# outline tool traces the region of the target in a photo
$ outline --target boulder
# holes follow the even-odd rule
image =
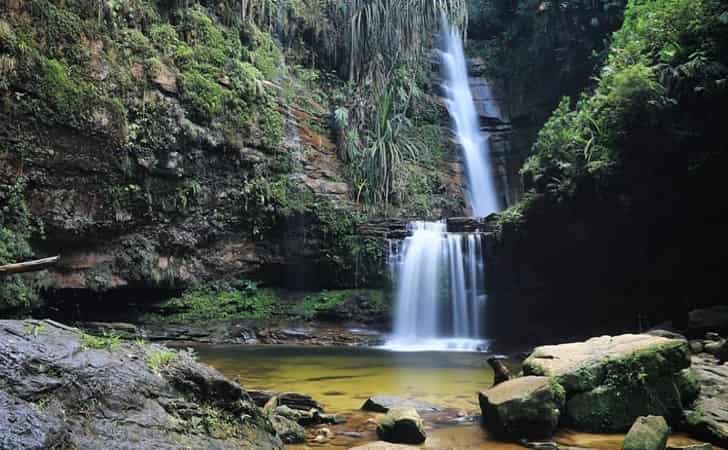
[[[622,450],[665,450],[668,437],[670,432],[670,428],[664,418],[659,416],[649,416],[645,417],[639,417],[634,423],[627,434],[623,443]]]
[[[509,380],[479,394],[480,407],[487,426],[492,432],[498,436],[509,439],[539,439],[549,437],[553,434],[557,427],[560,415],[564,408],[565,396],[563,388],[548,377],[526,376]]]
[[[668,445],[665,450],[713,450],[713,446],[708,443],[703,443],[701,444],[695,444],[680,446],[676,446]]]
[[[25,401],[0,390],[0,449],[35,449],[58,448],[68,448],[70,430],[61,419],[43,411],[34,404]]]
[[[688,327],[691,333],[696,334],[707,331],[728,330],[728,306],[723,305],[694,310],[689,312],[689,318]]]
[[[138,450],[180,447],[182,441],[186,447],[220,450],[248,449],[273,450],[282,449],[282,444],[269,420],[255,404],[240,385],[223,377],[218,371],[197,362],[187,352],[174,352],[157,345],[110,342],[105,348],[92,348],[82,339],[79,331],[47,321],[0,321],[0,447],[8,450],[32,448],[112,448],[122,450]],[[161,364],[152,362],[159,352],[170,352],[173,356]]]
[[[422,419],[414,408],[391,408],[377,426],[377,434],[379,438],[385,441],[397,443],[412,444],[422,444],[426,439],[426,434]]]
[[[443,411],[443,408],[433,404],[421,401],[394,396],[383,396],[375,396],[368,398],[362,406],[361,409],[365,411],[386,413],[393,408],[414,408],[419,413]]]
[[[651,375],[671,375],[690,366],[689,348],[686,341],[657,336],[626,334],[618,336],[600,336],[581,342],[537,347],[531,355],[524,361],[523,370],[525,375],[554,376],[568,393],[586,391],[601,385],[608,377],[632,368],[646,371]]]
[[[354,447],[352,447],[348,450],[412,450],[412,447],[410,445],[398,444],[382,441],[377,441]]]
[[[270,419],[276,432],[284,444],[295,444],[304,443],[306,438],[305,429],[300,425],[294,421],[283,416],[272,414]]]
[[[667,338],[663,336],[626,334],[619,336],[605,336],[593,338],[583,342],[539,347],[525,360],[523,370],[526,375],[543,375],[552,377],[564,387],[568,399],[565,416],[570,426],[583,431],[596,432],[626,432],[638,416],[659,415],[676,424],[682,420],[684,406],[695,398],[695,385],[687,382],[682,371],[690,365],[690,350],[686,340]]]
[[[702,354],[692,356],[692,363],[691,374],[700,386],[700,391],[693,405],[685,412],[687,430],[692,434],[716,445],[728,448],[728,365],[720,365],[717,360],[710,356]]]

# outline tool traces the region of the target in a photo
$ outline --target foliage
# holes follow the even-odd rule
[[[313,318],[319,311],[332,309],[342,304],[350,298],[351,292],[349,291],[332,291],[334,292],[324,291],[316,294],[307,296],[300,302],[295,305],[292,310],[293,314],[309,319]]]
[[[254,282],[244,281],[233,285],[221,285],[205,286],[185,292],[182,296],[168,300],[162,305],[163,309],[171,312],[170,319],[175,320],[186,321],[197,320],[261,319],[268,316],[272,313],[276,298],[275,294],[272,290],[258,288]]]
[[[33,222],[24,199],[25,177],[19,177],[14,184],[6,184],[0,183],[0,265],[19,262],[30,258],[34,255],[28,241],[34,233],[42,235],[42,225]],[[39,291],[44,285],[43,274],[19,274],[4,277],[0,286],[0,311],[24,312],[39,304]]]
[[[645,0],[632,0],[628,6],[623,27],[615,34],[606,65],[603,69],[594,92],[583,97],[572,110],[568,99],[564,99],[539,134],[533,149],[534,153],[522,170],[526,184],[540,192],[547,192],[559,199],[569,198],[588,180],[592,180],[599,186],[612,174],[621,169],[625,155],[624,150],[631,137],[641,129],[669,120],[672,107],[679,102],[682,92],[669,92],[663,74],[675,71],[665,64],[669,60],[671,66],[684,67],[716,49],[709,37],[716,22],[714,3],[709,0],[698,1],[676,0],[661,2]],[[718,74],[705,73],[701,76]]]
[[[431,31],[437,29],[443,15],[448,16],[453,24],[462,28],[467,23],[467,4],[461,0],[421,0],[413,1],[391,0],[353,0],[347,4],[347,14],[350,25],[345,38],[349,44],[349,80],[356,81],[372,78],[378,88],[384,87],[389,80],[391,71],[406,61],[417,64],[428,54],[432,41]]]
[[[149,353],[147,357],[147,364],[150,369],[156,373],[163,369],[176,359],[177,355],[175,351],[165,348],[153,348]]]
[[[81,332],[80,337],[82,347],[89,349],[106,349],[110,350],[120,346],[121,337],[117,334],[113,332],[109,333],[104,332],[101,336],[98,336]]]

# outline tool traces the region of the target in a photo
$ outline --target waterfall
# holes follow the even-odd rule
[[[456,27],[451,27],[443,17],[442,46],[440,53],[442,79],[442,89],[453,126],[453,132],[462,152],[467,184],[466,195],[474,216],[483,217],[499,210],[490,160],[490,142],[481,134],[479,118],[470,88],[466,62],[459,32]],[[491,101],[489,108],[497,115],[497,105]]]
[[[449,233],[444,222],[413,222],[409,224],[410,235],[402,243],[390,243],[388,258],[391,274],[397,285],[395,302],[393,335],[384,347],[397,350],[485,350],[489,343],[483,339],[485,331],[481,322],[486,301],[484,273],[485,264],[480,233]],[[479,218],[499,210],[490,163],[489,141],[481,134],[478,112],[471,93],[462,44],[458,30],[443,21],[441,60],[442,86],[456,139],[461,149],[466,171],[467,187],[466,192],[473,214]],[[491,95],[487,95],[488,101],[480,106],[490,114],[499,115],[497,106],[492,100]]]
[[[413,222],[408,225],[411,233],[400,245],[390,243],[388,259],[392,276],[397,282],[394,329],[393,335],[384,347],[396,350],[485,350],[488,343],[482,339],[482,319],[485,302],[481,235],[477,233],[448,233],[445,222]]]

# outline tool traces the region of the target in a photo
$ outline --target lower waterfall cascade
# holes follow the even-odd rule
[[[384,347],[394,350],[487,350],[488,342],[483,339],[484,327],[482,321],[484,307],[487,297],[485,293],[484,262],[481,233],[448,233],[445,222],[429,222],[419,221],[408,224],[412,235],[401,241],[390,241],[388,259],[391,274],[397,285],[393,334]]]

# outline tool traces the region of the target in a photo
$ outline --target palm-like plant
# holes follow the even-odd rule
[[[376,115],[373,126],[366,139],[366,146],[362,163],[363,185],[370,201],[384,204],[385,210],[389,204],[395,180],[395,175],[399,173],[402,162],[407,158],[416,159],[418,155],[421,144],[405,132],[410,125],[405,115],[395,109],[395,96],[391,89],[385,91],[379,98]]]
[[[467,20],[467,0],[350,0],[347,12],[349,19],[348,34],[347,38],[349,50],[349,80],[358,80],[371,76],[376,77],[396,66],[403,59],[417,60],[429,50],[433,33],[437,28],[442,15],[448,16],[450,22],[463,28]],[[376,65],[382,65],[383,71]]]

